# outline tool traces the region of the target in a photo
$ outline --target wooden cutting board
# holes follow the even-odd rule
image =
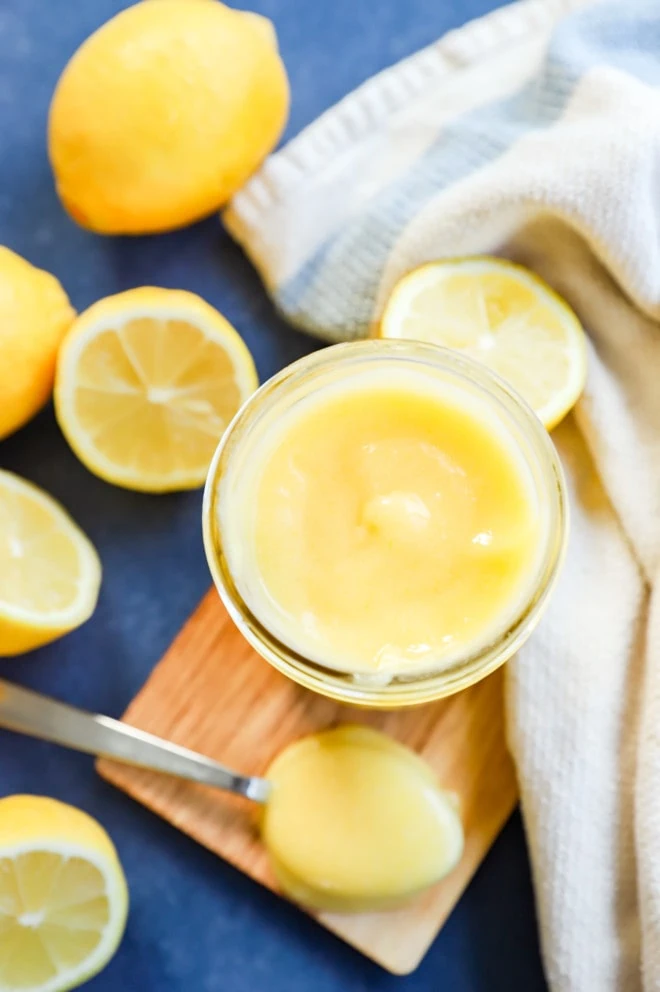
[[[467,845],[460,865],[448,878],[406,908],[389,913],[354,915],[316,914],[318,922],[396,975],[410,973],[420,962],[513,809],[517,799],[516,779],[503,734],[502,678],[499,672],[460,694],[430,705],[392,712],[367,711],[341,706],[296,686],[259,657],[237,631],[214,590],[209,592],[124,715],[128,723],[200,752],[247,773],[261,774],[280,749],[299,736],[342,722],[364,722],[385,731],[420,753],[434,768],[442,785],[459,793]],[[263,885],[277,889],[258,835],[253,804],[204,786],[102,760],[97,764],[101,775]]]

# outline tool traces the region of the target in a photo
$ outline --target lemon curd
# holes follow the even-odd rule
[[[286,642],[322,663],[356,672],[408,672],[439,665],[491,638],[513,617],[538,566],[539,532],[543,522],[527,471],[505,435],[476,404],[467,404],[449,386],[431,390],[426,382],[368,375],[364,381],[318,393],[278,424],[255,478],[254,498],[243,507],[252,540],[245,571],[256,579],[248,588],[253,607]]]
[[[290,898],[316,909],[340,912],[374,911],[396,907],[442,879],[458,864],[463,850],[464,838],[455,795],[441,790],[429,765],[412,751],[383,734],[364,726],[348,725],[317,733],[293,743],[277,756],[266,774],[274,787],[263,814],[261,832],[279,885]]]
[[[434,346],[374,341],[332,348],[297,363],[255,395],[231,427],[212,464],[205,501],[205,535],[210,564],[223,597],[247,637],[263,655],[302,683],[338,698],[378,705],[399,705],[443,695],[461,686],[453,677],[466,669],[471,682],[502,662],[530,632],[559,565],[564,537],[562,476],[549,438],[534,414],[486,369]]]

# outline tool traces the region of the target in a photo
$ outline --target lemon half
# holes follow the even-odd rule
[[[100,971],[116,951],[124,931],[128,908],[127,886],[114,846],[104,829],[86,813],[55,800],[38,796],[18,795],[0,799],[0,988],[5,992],[59,992],[76,987]]]
[[[463,351],[498,372],[531,406],[548,429],[554,427],[574,405],[585,385],[587,362],[586,336],[578,319],[569,306],[539,277],[523,267],[499,258],[477,256],[455,260],[442,260],[424,265],[408,273],[396,286],[385,308],[380,325],[380,336],[424,341]]]
[[[101,577],[101,566],[94,547],[62,507],[40,488],[9,472],[0,469],[0,656],[22,653],[46,643],[77,627],[90,617],[96,605]]]
[[[241,337],[219,312],[196,295],[183,291],[144,287],[112,296],[93,305],[75,321],[60,350],[55,384],[55,406],[59,423],[73,450],[90,470],[108,482],[136,490],[158,492],[194,488],[203,484],[214,450],[230,419],[259,384],[253,360]]]

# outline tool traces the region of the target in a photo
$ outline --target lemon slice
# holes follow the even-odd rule
[[[95,550],[87,538],[59,504],[36,486],[7,471],[0,470],[0,656],[18,654],[44,644],[77,627],[90,617],[96,605],[101,577],[101,567]]]
[[[0,989],[4,992],[60,992],[76,987],[100,971],[116,951],[124,930],[128,906],[126,882],[114,846],[103,828],[85,813],[55,800],[37,796],[19,795],[0,799]]]
[[[55,389],[55,405],[59,423],[70,445],[88,469],[107,481],[130,489],[157,492],[194,488],[203,484],[215,448],[228,423],[258,383],[254,362],[241,337],[219,312],[193,293],[148,287],[131,290],[98,302],[76,318],[59,352]]]
[[[580,322],[568,305],[536,275],[519,265],[495,257],[478,256],[455,260],[442,260],[424,265],[410,272],[396,286],[386,306],[380,325],[380,337],[418,340],[460,350],[481,361],[503,377],[528,402],[548,429],[554,427],[569,411],[580,395],[586,379],[586,338]]]

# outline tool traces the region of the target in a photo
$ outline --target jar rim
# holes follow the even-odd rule
[[[204,545],[211,576],[229,614],[250,645],[279,671],[306,688],[343,703],[374,708],[395,708],[431,702],[472,685],[499,667],[521,647],[541,618],[565,556],[568,511],[564,477],[558,454],[546,429],[528,404],[496,372],[455,350],[421,342],[374,339],[333,345],[311,353],[288,366],[264,383],[247,401],[233,419],[219,443],[210,466],[205,487],[202,512]],[[279,639],[255,615],[237,589],[224,552],[218,508],[220,484],[233,453],[248,430],[277,403],[282,396],[312,376],[320,375],[361,362],[395,358],[411,360],[463,379],[480,388],[513,415],[543,470],[550,500],[546,545],[537,580],[512,622],[493,642],[445,669],[393,678],[386,686],[311,661]]]

